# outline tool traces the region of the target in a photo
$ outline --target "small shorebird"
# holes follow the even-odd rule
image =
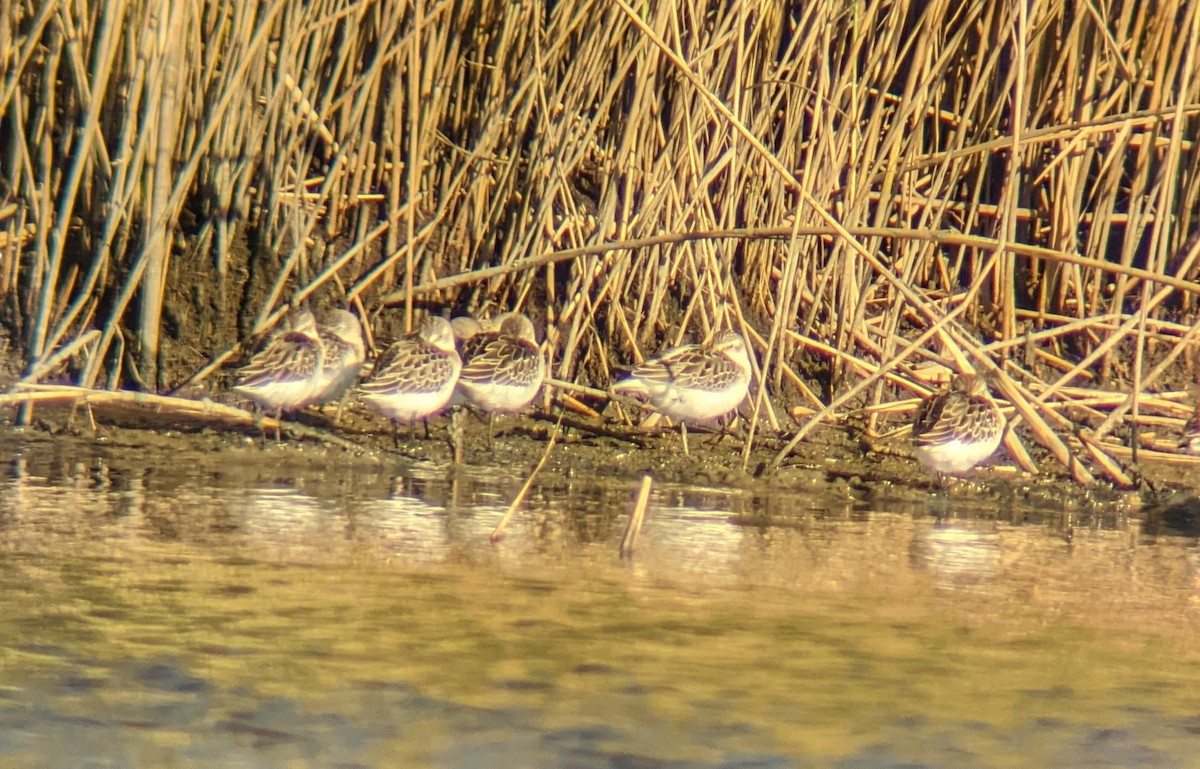
[[[712,422],[735,410],[747,395],[751,376],[751,367],[748,348],[743,337],[734,331],[727,331],[706,345],[685,345],[671,349],[634,367],[626,378],[611,385],[611,393],[641,397],[663,414],[679,422],[685,455],[689,453],[685,425]]]
[[[966,472],[988,458],[997,450],[1007,422],[996,405],[987,395],[987,384],[981,376],[960,374],[954,377],[948,385],[926,399],[919,407],[913,424],[912,437],[916,456],[921,465],[936,472],[941,481],[944,475]]]
[[[409,424],[436,415],[448,404],[457,384],[462,365],[451,323],[442,317],[429,316],[424,319],[415,333],[395,342],[380,355],[371,378],[358,387],[365,402],[372,408],[395,423],[404,422]]]
[[[467,402],[490,414],[520,412],[530,404],[540,389],[545,376],[546,363],[537,344],[533,323],[525,316],[518,313],[505,315],[496,332],[482,332],[463,340],[462,356],[463,364],[459,380],[459,390]]]
[[[458,381],[455,402],[465,402],[488,414],[488,438],[491,446],[493,415],[516,413],[528,408],[541,388],[546,372],[546,362],[537,343],[534,327],[529,318],[519,313],[507,313],[494,320],[500,321],[497,331],[482,330],[460,339],[462,366]],[[474,330],[471,324],[455,319],[457,335],[465,335]]]
[[[449,320],[457,347],[460,351],[465,343],[472,338],[484,332],[485,328],[480,322],[473,317],[469,316],[458,316]]]
[[[302,308],[290,317],[286,325],[272,336],[261,350],[253,356],[239,372],[234,391],[254,401],[265,410],[273,411],[277,420],[286,412],[296,411],[313,402],[316,383],[323,375],[326,351],[320,340],[317,323],[311,312]],[[280,441],[280,431],[277,423],[276,438]]]
[[[318,325],[318,337],[324,352],[324,364],[321,371],[315,378],[311,403],[322,404],[339,399],[355,381],[365,360],[365,347],[360,321],[347,310],[336,309],[329,312]]]
[[[1200,405],[1198,405],[1196,410],[1186,423],[1183,430],[1181,439],[1177,446],[1185,451],[1184,452],[1190,455],[1200,455]]]

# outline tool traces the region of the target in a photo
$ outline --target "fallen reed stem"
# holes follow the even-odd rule
[[[507,525],[528,494],[535,480],[546,464],[556,443],[560,433],[562,418],[560,417],[552,432],[539,462],[532,471],[491,534],[489,539],[494,544],[500,540]]]
[[[86,405],[90,408],[134,407],[142,416],[153,416],[173,420],[184,420],[190,424],[206,423],[234,427],[253,427],[265,432],[278,429],[298,438],[309,438],[355,452],[360,448],[352,442],[330,432],[289,421],[282,421],[234,406],[214,402],[207,399],[199,400],[127,390],[103,390],[66,385],[21,384],[16,391],[0,394],[0,406],[29,406],[36,404]]]
[[[632,557],[644,520],[652,487],[652,477],[647,474],[642,476],[638,491],[619,549],[619,553],[622,558],[628,558]]]

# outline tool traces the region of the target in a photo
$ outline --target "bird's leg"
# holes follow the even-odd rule
[[[258,428],[264,448],[267,440],[267,429],[265,425],[265,420],[269,415],[259,404],[255,403],[252,408],[252,412],[255,416],[254,426]]]
[[[732,435],[733,431],[730,428],[730,424],[738,418],[738,413],[735,411],[722,416],[716,421],[719,428],[715,435],[707,444],[707,445],[716,447],[726,435]]]
[[[336,426],[340,426],[340,421],[346,404],[350,395],[350,391],[348,388],[338,401],[333,420],[333,424]]]
[[[687,437],[686,422],[680,420],[680,432],[685,456],[690,456]]]
[[[457,407],[452,410],[450,416],[449,435],[454,457],[454,463],[461,466],[463,459],[463,451],[464,435],[462,409]]]

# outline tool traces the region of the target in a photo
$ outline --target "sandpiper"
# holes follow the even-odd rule
[[[353,314],[345,310],[336,309],[329,312],[318,325],[318,336],[324,351],[324,365],[319,375],[315,378],[314,391],[310,403],[323,404],[339,399],[355,381],[365,360],[365,346],[360,322]]]
[[[727,331],[705,345],[686,345],[673,348],[634,367],[626,378],[611,385],[611,393],[641,397],[663,414],[679,422],[685,455],[689,453],[686,434],[686,425],[712,422],[734,411],[747,396],[751,375],[749,351],[743,336],[733,331]]]
[[[917,459],[924,466],[935,471],[941,481],[945,474],[954,474],[966,472],[988,458],[997,450],[1007,422],[996,405],[987,395],[987,384],[981,376],[960,374],[954,377],[948,385],[930,396],[919,406],[913,425],[912,438]]]
[[[493,415],[521,412],[530,405],[541,388],[546,372],[546,362],[537,343],[534,327],[529,318],[519,313],[505,313],[492,321],[499,321],[497,330],[489,330],[478,323],[470,324],[456,319],[456,332],[460,337],[462,364],[454,402],[470,404],[488,414],[488,445],[492,443]],[[455,435],[456,460],[461,461],[461,425],[455,424],[451,427]]]
[[[528,407],[539,391],[545,376],[546,363],[537,344],[533,323],[525,316],[517,312],[504,316],[496,332],[483,331],[463,340],[462,354],[463,362],[458,384],[459,390],[467,402],[488,413],[517,413]]]
[[[1198,405],[1196,410],[1186,423],[1183,429],[1182,436],[1177,447],[1183,449],[1186,454],[1193,455],[1200,455],[1200,405]]]
[[[465,343],[472,338],[482,333],[486,330],[481,322],[470,316],[458,316],[451,319],[450,323],[457,347],[460,351]]]
[[[365,402],[372,408],[395,423],[404,422],[410,424],[437,414],[449,404],[463,365],[455,344],[455,336],[449,321],[435,315],[424,319],[415,333],[395,342],[380,355],[371,378],[358,387]]]
[[[288,318],[286,325],[271,337],[263,348],[240,370],[234,390],[259,404],[263,409],[274,412],[277,422],[283,413],[298,410],[313,402],[317,380],[321,378],[324,370],[325,350],[320,340],[316,320],[307,309],[301,309]],[[280,440],[280,432],[277,424],[276,439]]]

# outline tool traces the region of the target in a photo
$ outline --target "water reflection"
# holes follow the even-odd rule
[[[719,487],[658,486],[633,560],[621,560],[616,551],[637,480],[545,477],[497,547],[486,540],[522,480],[498,467],[465,470],[340,458],[304,463],[285,451],[165,459],[146,451],[18,445],[0,491],[0,764],[6,766],[576,766],[1094,766],[1184,766],[1193,761],[1200,659],[1193,640],[1200,626],[1197,541],[1115,517],[1100,525],[1013,509],[967,510],[940,497],[887,500]]]
[[[986,590],[999,569],[1001,562],[1000,540],[993,522],[970,524],[957,522],[953,524],[932,524],[919,528],[914,536],[911,551],[914,567],[934,573],[940,587],[958,590]]]

